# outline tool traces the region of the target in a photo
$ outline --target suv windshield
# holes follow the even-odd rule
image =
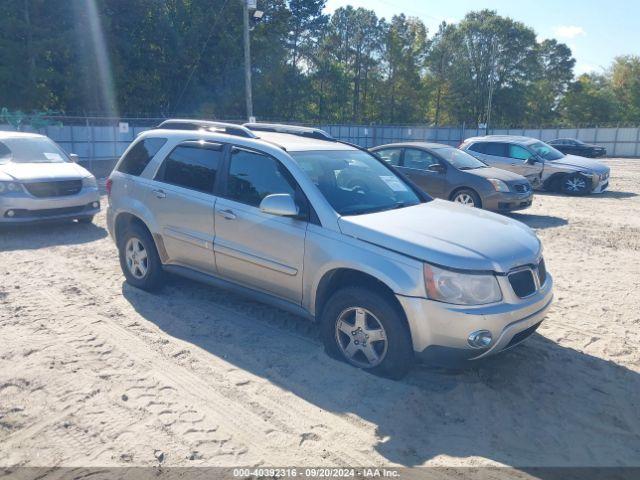
[[[0,141],[0,164],[12,162],[17,163],[64,163],[70,161],[65,152],[60,149],[54,142],[47,138],[34,137],[30,138],[17,138],[7,138]]]
[[[340,151],[315,151],[291,152],[292,156],[316,185],[334,209],[341,215],[355,215],[376,212],[420,204],[421,200],[412,188],[380,161],[368,153],[357,150],[342,150]]]
[[[487,167],[487,165],[464,151],[451,147],[437,148],[435,152],[448,162],[454,167],[461,170],[467,170]]]
[[[549,161],[558,160],[564,158],[564,154],[547,144],[538,141],[528,145],[529,149],[532,150],[542,158]]]

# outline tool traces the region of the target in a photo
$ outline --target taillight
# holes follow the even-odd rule
[[[112,184],[113,182],[111,178],[107,178],[105,185],[106,191],[108,196],[110,196],[112,188]]]

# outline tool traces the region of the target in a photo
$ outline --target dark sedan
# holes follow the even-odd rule
[[[586,143],[580,140],[574,139],[563,138],[545,142],[565,154],[570,154],[585,157],[594,158],[606,156],[607,153],[606,148],[596,145]]]
[[[396,167],[423,190],[433,197],[445,199],[475,207],[504,212],[528,208],[532,202],[533,194],[531,185],[525,177],[505,170],[491,167],[467,153],[450,146],[441,144],[417,142],[390,144],[372,148],[371,151]]]

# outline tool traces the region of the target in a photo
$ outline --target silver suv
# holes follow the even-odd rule
[[[432,200],[396,170],[363,149],[337,141],[321,130],[270,124],[233,125],[209,122],[173,121],[140,135],[123,155],[107,182],[109,195],[108,228],[119,249],[121,266],[128,283],[148,291],[161,286],[163,272],[172,272],[219,287],[231,289],[319,322],[327,353],[357,366],[394,379],[406,374],[415,357],[440,364],[484,358],[520,343],[536,330],[552,300],[552,277],[546,273],[541,244],[532,230],[516,220],[442,200]],[[367,190],[348,187],[355,176],[362,176]]]
[[[585,195],[591,193],[602,193],[608,188],[610,172],[609,167],[598,161],[574,155],[566,155],[551,146],[537,139],[529,137],[498,135],[468,138],[458,147],[491,166],[511,171],[526,176],[535,188],[548,191],[558,191],[571,195]]]

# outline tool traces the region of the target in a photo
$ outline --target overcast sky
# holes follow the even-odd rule
[[[497,10],[500,15],[507,16],[522,22],[536,31],[539,39],[554,38],[569,45],[577,61],[574,73],[579,74],[589,71],[602,71],[602,67],[608,67],[615,56],[626,54],[640,54],[640,0],[457,0],[327,0],[327,11],[331,12],[340,6],[351,5],[375,10],[378,15],[389,19],[392,15],[402,13],[420,18],[429,29],[430,37],[436,30],[440,21],[455,22],[461,20],[468,11],[486,8]]]

